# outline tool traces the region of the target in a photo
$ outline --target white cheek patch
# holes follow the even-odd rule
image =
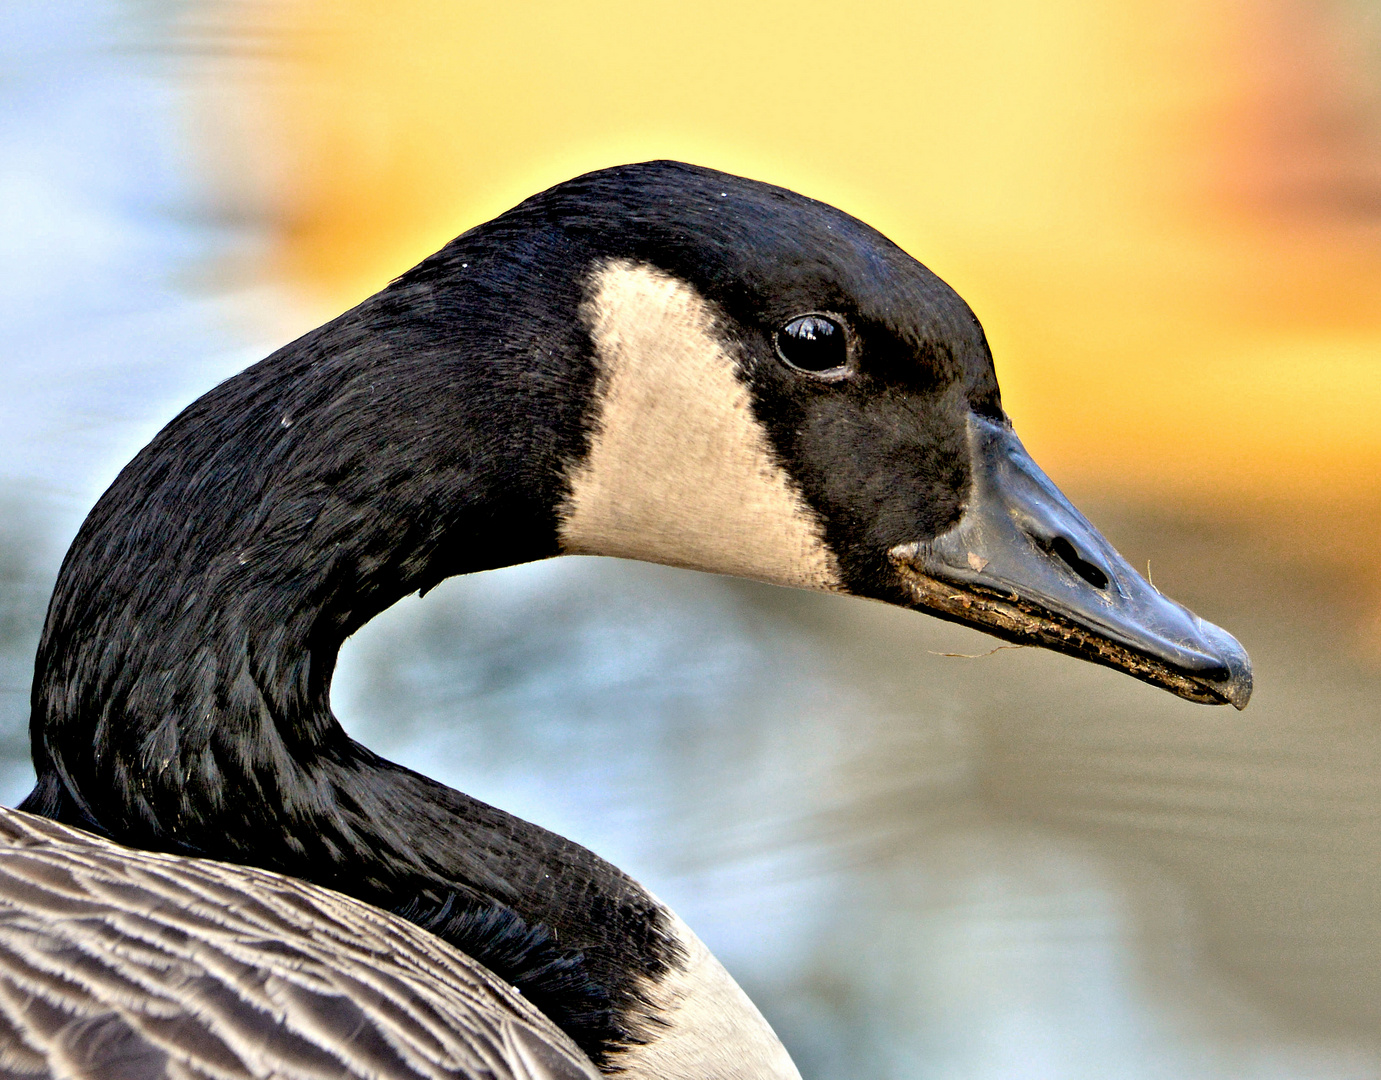
[[[814,589],[840,589],[836,560],[825,545],[818,521],[772,453],[767,434],[752,412],[748,390],[739,377],[734,360],[716,333],[713,313],[688,285],[650,267],[613,261],[592,275],[586,308],[597,363],[597,412],[588,455],[570,474],[570,497],[561,512],[560,540],[564,553],[618,556]]]

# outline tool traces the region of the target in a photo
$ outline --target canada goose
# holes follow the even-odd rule
[[[1115,667],[1191,700],[1245,706],[1252,685],[1248,657],[1232,637],[1159,594],[1134,572],[1027,457],[1004,413],[980,323],[953,290],[871,228],[830,207],[775,187],[679,163],[655,162],[594,172],[548,190],[452,242],[371,298],[214,389],[177,416],[123,471],[86,519],[63,564],[39,649],[31,707],[36,786],[21,808],[75,829],[6,811],[0,888],[0,1067],[24,1075],[312,1076],[324,1060],[348,1076],[581,1077],[596,1067],[631,1077],[742,1080],[799,1075],[765,1021],[689,929],[638,884],[581,847],[380,758],[347,737],[329,710],[331,672],[342,641],[382,609],[449,576],[572,552],[615,555],[882,600]]]

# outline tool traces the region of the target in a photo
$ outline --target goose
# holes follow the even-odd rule
[[[1150,587],[1069,502],[1026,453],[1003,409],[989,346],[976,315],[943,281],[867,225],[832,207],[769,184],[663,160],[604,169],[555,186],[454,240],[367,300],[211,390],[175,418],[125,468],[86,518],[61,567],[37,655],[30,722],[37,784],[19,808],[0,815],[0,1074],[38,1077],[404,1077],[767,1080],[800,1076],[769,1024],[691,930],[650,892],[585,848],[374,755],[346,735],[329,708],[332,668],[345,638],[394,602],[453,576],[571,553],[619,556],[885,602],[1114,668],[1192,701],[1246,707],[1251,663],[1236,639]]]

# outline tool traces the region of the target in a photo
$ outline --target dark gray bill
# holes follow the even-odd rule
[[[1232,636],[1161,594],[1135,571],[1034,464],[1012,429],[971,414],[968,433],[973,470],[971,495],[959,523],[933,540],[897,546],[890,554],[916,606],[945,618],[972,625],[1013,642],[1038,645],[1118,669],[1193,701],[1245,708],[1252,691],[1251,664],[1245,650]]]

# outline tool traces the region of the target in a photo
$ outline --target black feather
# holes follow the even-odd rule
[[[581,1042],[601,1048],[620,1040],[608,992],[590,975],[583,952],[562,948],[551,929],[543,925],[530,926],[515,910],[503,904],[476,902],[451,891],[439,904],[413,898],[394,912],[431,932],[480,962],[519,991],[566,1032],[582,1032]],[[605,1065],[607,1056],[603,1051],[591,1055],[597,1065]]]

